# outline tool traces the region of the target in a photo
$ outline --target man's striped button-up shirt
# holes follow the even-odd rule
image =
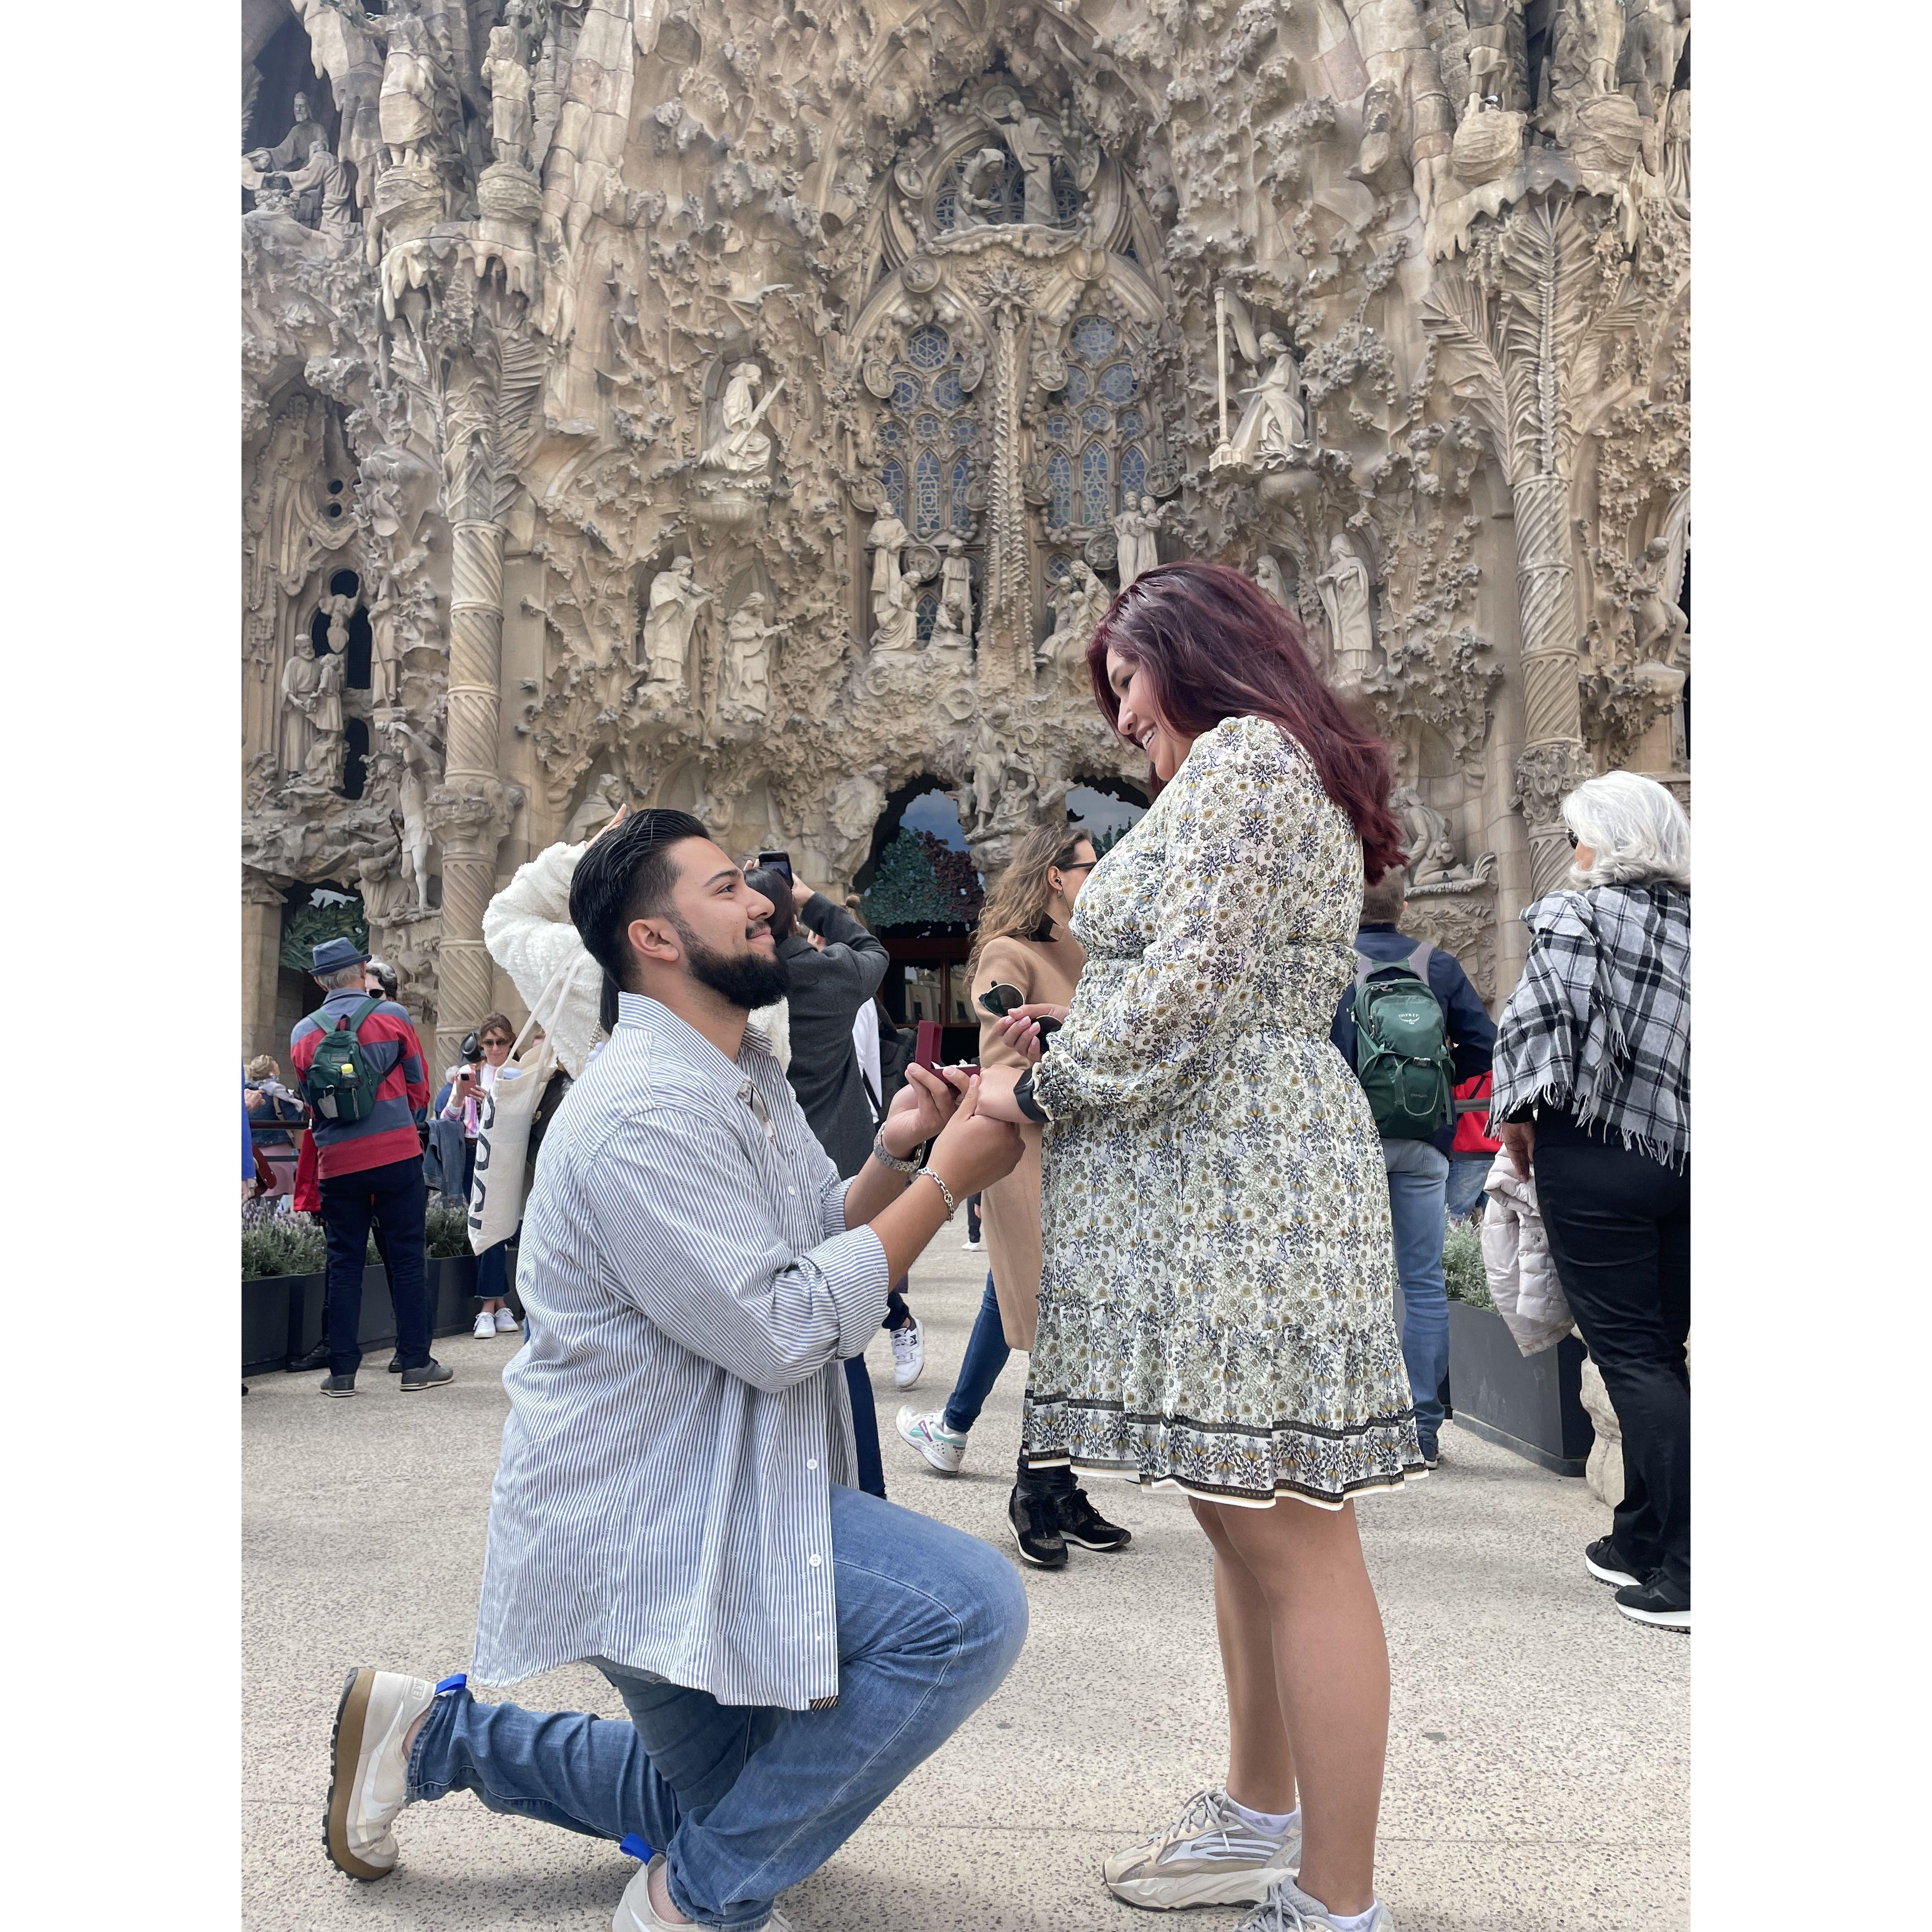
[[[530,1335],[503,1374],[512,1405],[494,1489],[473,1674],[502,1685],[562,1664],[597,1656],[710,1693],[723,1702],[803,1708],[836,1698],[838,1660],[828,1486],[855,1480],[856,1460],[842,1360],[859,1354],[884,1317],[888,1281],[884,1247],[870,1228],[844,1228],[844,1184],[814,1138],[764,1035],[748,1027],[736,1064],[656,1000],[626,993],[612,1040],[572,1088],[546,1134],[524,1222],[518,1281]]]

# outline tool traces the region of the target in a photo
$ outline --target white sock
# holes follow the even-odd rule
[[[1336,1932],[1370,1932],[1377,1908],[1372,1902],[1370,1907],[1360,1914],[1346,1916],[1330,1912],[1327,1915]]]
[[[1300,1806],[1288,1814],[1275,1814],[1255,1810],[1228,1797],[1229,1806],[1246,1822],[1258,1831],[1271,1837],[1282,1838],[1300,1822]]]

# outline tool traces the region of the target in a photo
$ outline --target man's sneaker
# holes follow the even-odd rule
[[[329,1366],[330,1348],[326,1338],[306,1354],[289,1362],[286,1366],[288,1372],[292,1373],[310,1372]]]
[[[970,1238],[961,1244],[962,1252],[982,1252],[985,1246],[983,1238],[977,1239]]]
[[[1283,1878],[1256,1910],[1237,1923],[1232,1932],[1323,1932],[1337,1925],[1337,1919],[1324,1906],[1301,1891],[1292,1879]],[[1373,1904],[1364,1932],[1395,1932],[1395,1922],[1388,1908],[1378,1900]]]
[[[404,1372],[404,1366],[399,1353],[393,1356],[387,1365],[387,1372],[399,1375]]]
[[[1602,1582],[1622,1588],[1636,1586],[1642,1580],[1633,1570],[1615,1546],[1613,1535],[1606,1535],[1594,1540],[1585,1550],[1586,1567],[1592,1575]]]
[[[944,1411],[921,1413],[909,1405],[902,1408],[897,1420],[898,1431],[903,1440],[919,1450],[932,1468],[940,1473],[950,1475],[957,1474],[963,1462],[968,1438],[963,1434],[957,1434],[944,1426]]]
[[[1616,1592],[1616,1604],[1622,1614],[1640,1622],[1688,1633],[1690,1628],[1690,1608],[1688,1590],[1670,1584],[1660,1571],[1648,1582],[1620,1588]]]
[[[1016,1486],[1010,1497],[1008,1520],[1024,1559],[1037,1567],[1052,1569],[1065,1568],[1069,1558],[1060,1528],[1057,1502],[1049,1497],[1022,1497]]]
[[[398,1850],[390,1826],[407,1801],[406,1736],[412,1724],[434,1702],[436,1688],[427,1680],[364,1667],[350,1672],[338,1706],[332,1740],[333,1767],[324,1820],[324,1844],[329,1859],[340,1870],[357,1880],[375,1880],[387,1875],[398,1863]]]
[[[664,1862],[662,1854],[654,1854],[632,1876],[614,1915],[611,1932],[668,1932],[689,1922],[667,1920],[657,1916],[650,1897],[650,1875]],[[765,1923],[768,1932],[793,1932],[790,1922],[774,1907]]]
[[[453,1370],[438,1363],[433,1358],[419,1367],[403,1370],[400,1385],[404,1392],[414,1392],[448,1384],[453,1379]]]
[[[476,1338],[492,1338],[497,1331],[494,1312],[488,1310],[479,1311],[472,1327],[472,1336]]]
[[[1057,1498],[1060,1529],[1065,1540],[1091,1550],[1116,1550],[1126,1547],[1131,1541],[1131,1532],[1106,1520],[1096,1511],[1083,1490],[1077,1487],[1068,1495]]]
[[[896,1386],[903,1390],[916,1385],[923,1370],[922,1336],[916,1318],[909,1317],[906,1322],[890,1331],[894,1364],[894,1376]]]
[[[1155,1910],[1260,1903],[1300,1864],[1301,1835],[1298,1823],[1280,1838],[1263,1833],[1240,1816],[1223,1790],[1213,1788],[1198,1792],[1173,1822],[1146,1842],[1106,1858],[1102,1876],[1109,1890],[1129,1904]]]
[[[519,1330],[521,1324],[506,1304],[494,1312],[494,1325],[496,1333],[507,1333]]]
[[[356,1394],[355,1372],[329,1376],[320,1384],[320,1392],[326,1396],[336,1397],[350,1397]]]

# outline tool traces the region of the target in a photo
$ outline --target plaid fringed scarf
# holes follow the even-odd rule
[[[1533,1101],[1566,1107],[1583,1126],[1600,1124],[1632,1149],[1680,1171],[1689,1157],[1690,898],[1688,889],[1670,881],[1657,880],[1548,893],[1522,914],[1533,935],[1522,976],[1502,1016],[1495,1048],[1492,1120],[1501,1121]]]

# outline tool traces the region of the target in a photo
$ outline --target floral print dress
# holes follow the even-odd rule
[[[1225,1502],[1265,1505],[1286,1495],[1325,1508],[1424,1473],[1392,1304],[1396,1275],[1382,1148],[1360,1083],[1328,1037],[1331,1017],[1352,980],[1364,876],[1360,843],[1298,742],[1266,720],[1237,716],[1203,734],[1153,807],[1090,874],[1071,922],[1088,955],[1069,1017],[1034,1072],[1034,1097],[1049,1118],[1044,1136],[1043,1256],[1038,1325],[1025,1402],[1022,1454],[1032,1467],[1070,1463]]]

